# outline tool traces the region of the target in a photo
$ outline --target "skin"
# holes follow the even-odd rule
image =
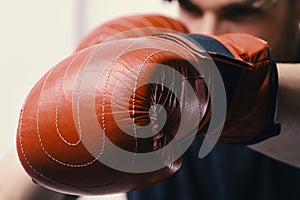
[[[249,0],[215,0],[211,1],[205,0],[184,0],[179,2],[179,16],[181,21],[187,25],[189,30],[194,33],[217,34],[236,32],[247,33],[261,38],[269,42],[271,48],[272,54],[278,62],[296,62],[300,60],[300,53],[299,46],[299,38],[300,4],[298,0],[294,1],[292,4],[290,0],[280,0],[272,5],[256,8],[249,3]]]
[[[277,120],[281,125],[281,133],[277,136],[256,144],[249,147],[253,149],[275,159],[290,165],[300,168],[300,126],[299,122],[300,118],[300,81],[299,77],[300,71],[300,64],[282,63],[277,64],[278,69],[279,83],[279,92],[278,105]]]
[[[0,199],[15,200],[67,200],[66,196],[62,194],[46,189],[36,184],[34,184],[27,174],[26,174],[21,166],[17,156],[15,152],[11,152],[7,157],[0,161]]]

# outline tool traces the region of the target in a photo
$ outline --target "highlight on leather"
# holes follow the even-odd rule
[[[83,37],[80,42],[74,51],[78,51],[87,47],[107,41],[122,39],[127,38],[132,38],[145,36],[149,36],[154,34],[171,32],[188,33],[187,28],[179,21],[169,17],[163,15],[157,14],[137,14],[135,15],[131,15],[114,19],[102,24],[95,28],[84,37]]]

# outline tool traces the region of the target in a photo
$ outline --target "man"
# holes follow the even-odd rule
[[[300,170],[257,153],[244,146],[218,144],[208,156],[203,159],[198,159],[198,153],[201,142],[198,138],[183,157],[183,165],[179,172],[169,179],[163,182],[142,190],[128,193],[128,199],[207,199],[211,200],[218,199],[223,200],[230,199],[299,199],[300,195],[299,187],[300,183]],[[229,32],[246,32],[267,40],[271,45],[272,53],[278,62],[299,62],[299,57],[299,33],[299,0],[220,0],[179,0],[181,21],[188,25],[190,32],[214,34]],[[300,100],[299,96],[295,95],[295,91],[300,91],[296,84],[297,76],[300,72],[298,67],[287,65],[289,66],[279,65],[280,89],[280,97],[285,95],[294,97],[279,102],[279,112],[284,109],[284,113],[279,113],[278,120],[286,127],[298,128],[295,122],[300,112],[297,106],[297,99]],[[59,194],[46,191],[47,196],[53,195],[59,198],[64,198]],[[252,147],[263,151],[267,145]],[[286,118],[285,113],[292,114],[293,118]],[[297,131],[288,129],[292,134]],[[288,108],[288,104],[293,105]],[[11,168],[11,164],[6,167]],[[20,182],[18,178],[16,182]]]
[[[218,34],[230,32],[242,32],[254,35],[269,42],[272,49],[272,54],[278,62],[295,62],[300,60],[299,55],[299,46],[295,45],[299,40],[299,1],[295,0],[217,0],[213,1],[197,0],[178,0],[180,7],[179,12],[180,20],[186,24],[191,32],[196,33]]]
[[[195,33],[218,34],[230,32],[241,32],[251,34],[268,41],[270,45],[272,54],[278,63],[279,77],[279,91],[278,120],[282,125],[282,133],[278,136],[251,147],[263,153],[285,162],[300,167],[299,150],[300,135],[299,126],[300,113],[299,102],[299,78],[295,76],[300,73],[300,64],[279,64],[284,63],[295,63],[300,61],[300,34],[299,30],[300,12],[300,0],[215,0],[211,1],[205,0],[179,0],[179,19],[186,24],[191,32]],[[181,199],[228,200],[253,199],[257,200],[264,199],[300,199],[300,169],[288,165],[256,152],[245,146],[217,144],[207,157],[199,160],[198,153],[201,143],[200,139],[196,139],[192,145],[183,157],[183,166],[175,175],[163,182],[139,191],[129,192],[127,196],[129,200],[166,199]]]

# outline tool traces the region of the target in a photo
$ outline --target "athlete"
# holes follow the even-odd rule
[[[279,77],[279,96],[278,119],[283,127],[280,135],[250,147],[264,154],[259,153],[246,146],[241,146],[222,144],[217,144],[209,155],[203,159],[199,159],[197,155],[201,144],[200,140],[195,140],[192,146],[184,156],[183,165],[179,172],[166,181],[145,189],[128,193],[127,196],[129,200],[172,199],[172,200],[181,199],[224,200],[255,199],[259,200],[294,199],[300,199],[299,187],[300,183],[300,169],[288,164],[300,167],[299,148],[300,138],[299,134],[300,106],[300,91],[298,74],[300,73],[300,65],[296,63],[300,61],[300,33],[299,29],[300,13],[300,1],[294,0],[215,0],[211,1],[203,0],[178,0],[179,6],[179,19],[188,26],[189,30],[194,33],[219,34],[231,32],[239,32],[251,34],[269,42],[272,53],[278,63]]]

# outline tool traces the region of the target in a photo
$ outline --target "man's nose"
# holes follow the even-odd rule
[[[226,31],[220,26],[222,25],[218,17],[214,13],[210,12],[206,13],[204,13],[204,15],[202,17],[195,21],[196,22],[192,25],[191,30],[194,32],[204,34],[219,34]]]
[[[218,20],[217,22],[217,17],[212,13],[205,13],[202,18],[203,22],[202,26],[199,26],[199,29],[202,33],[207,34],[215,34],[217,28]]]

